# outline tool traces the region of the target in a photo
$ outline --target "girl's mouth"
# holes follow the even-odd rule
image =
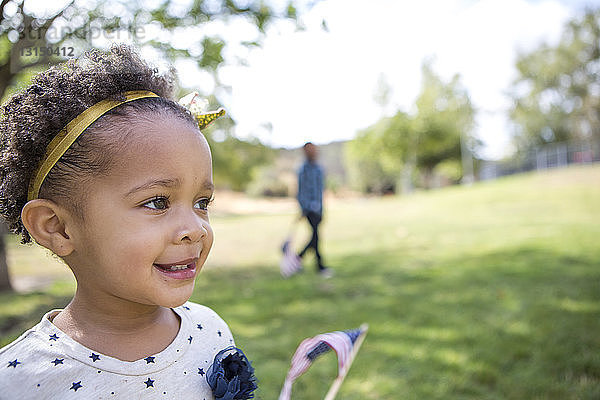
[[[173,264],[158,264],[156,263],[152,265],[164,275],[174,279],[191,279],[195,277],[196,273],[196,259],[190,261],[186,260],[187,261],[180,262]]]

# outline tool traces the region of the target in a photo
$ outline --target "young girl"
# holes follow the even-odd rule
[[[208,144],[199,130],[198,119],[173,100],[173,74],[160,75],[127,46],[114,46],[109,52],[91,51],[78,61],[74,60],[36,75],[31,85],[6,102],[0,122],[0,210],[13,232],[21,234],[24,243],[33,239],[65,261],[77,280],[77,291],[65,309],[49,311],[38,324],[0,351],[0,398],[23,399],[107,399],[114,398],[209,399],[225,395],[240,390],[240,382],[226,387],[232,372],[223,373],[222,351],[234,343],[228,325],[208,307],[187,302],[194,288],[194,281],[209,254],[213,239],[207,211],[213,195],[211,155]],[[245,357],[234,354],[236,363],[251,371]],[[241,382],[245,389],[254,389],[253,382]]]

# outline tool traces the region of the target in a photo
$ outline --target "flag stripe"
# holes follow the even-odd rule
[[[330,349],[332,349],[336,352],[338,360],[338,376],[345,375],[348,363],[352,356],[352,351],[357,338],[364,332],[360,329],[345,331],[339,331],[321,334],[314,337],[303,340],[298,347],[292,358],[290,370],[289,370],[280,395],[280,400],[286,400],[290,398],[291,394],[291,386],[294,380],[304,373],[310,366],[313,360]]]
[[[283,256],[280,263],[280,267],[281,275],[286,278],[289,277],[299,271],[302,267],[299,259],[295,253],[293,252],[291,244],[288,239],[283,246]]]

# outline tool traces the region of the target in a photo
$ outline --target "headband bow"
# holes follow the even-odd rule
[[[205,112],[205,111],[208,106],[208,101],[200,96],[198,92],[195,91],[183,97],[179,100],[179,104],[187,108],[195,117],[199,127],[202,130],[215,120],[226,113],[224,109],[220,108],[215,111]]]

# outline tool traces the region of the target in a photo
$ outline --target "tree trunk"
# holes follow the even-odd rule
[[[414,191],[413,182],[413,176],[416,165],[416,151],[411,151],[410,155],[407,160],[403,166],[401,174],[401,190],[402,194],[410,194]]]
[[[11,291],[13,290],[10,282],[6,257],[5,235],[8,231],[4,223],[0,222],[0,292],[5,291]],[[5,64],[0,67],[0,98],[3,96],[14,75],[11,71],[10,64],[10,60]]]
[[[405,195],[410,194],[414,191],[412,180],[413,173],[414,169],[414,165],[412,161],[405,164],[402,169],[400,181],[401,193]]]
[[[0,222],[0,292],[5,291],[12,291],[13,289],[9,279],[7,259],[6,258],[6,254],[5,235],[7,232],[6,226]]]
[[[10,59],[6,64],[2,65],[0,65],[0,98],[2,98],[14,75],[11,71]]]

